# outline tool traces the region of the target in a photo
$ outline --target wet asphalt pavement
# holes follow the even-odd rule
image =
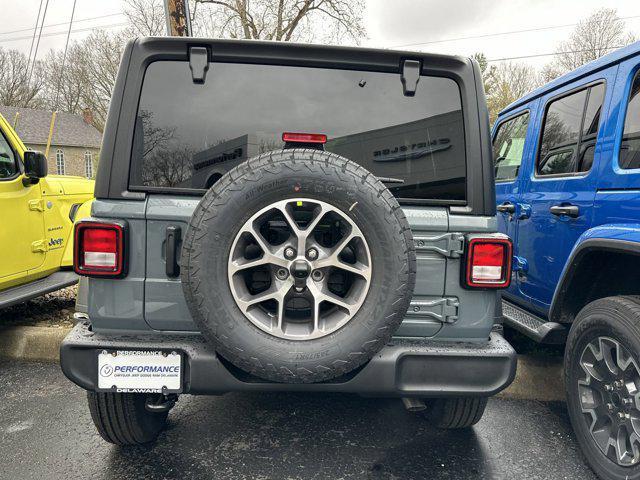
[[[182,397],[170,415],[168,428],[153,447],[120,448],[103,442],[92,426],[83,391],[66,380],[56,364],[0,362],[0,479],[189,479],[479,479],[596,479],[584,463],[573,438],[564,404],[492,399],[481,422],[473,430],[452,432],[433,429],[419,416],[405,411],[400,401],[368,399],[350,395],[308,394],[230,394],[220,397]]]

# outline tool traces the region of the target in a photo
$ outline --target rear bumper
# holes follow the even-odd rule
[[[100,335],[89,330],[87,323],[79,323],[62,343],[60,359],[63,372],[72,381],[86,390],[95,391],[97,387],[97,355],[102,349],[180,351],[184,356],[184,363],[182,384],[184,393],[197,394],[220,394],[233,391],[294,391],[345,392],[371,396],[408,397],[490,396],[506,388],[514,379],[516,368],[516,354],[510,345],[498,333],[492,332],[488,342],[480,344],[425,341],[394,340],[387,345],[364,366],[345,376],[325,383],[307,384],[290,384],[269,382],[248,375],[223,361],[200,335],[181,335],[159,334],[116,337]]]

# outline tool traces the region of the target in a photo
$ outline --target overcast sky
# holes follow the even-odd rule
[[[634,0],[368,0],[365,22],[369,38],[362,45],[389,48],[394,47],[466,55],[481,51],[491,59],[537,55],[553,52],[558,42],[567,37],[574,23],[601,7],[617,8],[620,17],[634,17],[625,19],[628,29],[640,38],[640,1]],[[15,48],[28,54],[31,41],[31,33],[40,4],[40,0],[0,0],[1,21],[0,26],[0,47]],[[126,20],[122,13],[122,0],[77,0],[74,30],[85,30],[72,33],[72,39],[78,39],[87,34],[91,27],[99,26],[115,30]],[[50,49],[63,47],[73,0],[49,0],[44,32],[38,52],[39,59]],[[462,37],[471,37],[545,27],[559,27],[526,32],[480,38],[458,39]],[[552,57],[535,57],[521,60],[539,66],[549,61]],[[83,20],[92,17],[102,17],[92,20]]]

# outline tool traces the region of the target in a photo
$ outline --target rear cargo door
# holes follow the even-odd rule
[[[146,265],[144,318],[151,327],[158,330],[188,331],[197,329],[191,318],[183,293],[179,275],[179,263],[182,239],[187,228],[189,220],[200,199],[180,196],[150,195],[147,202],[146,221]],[[449,222],[447,209],[442,207],[405,207],[405,211],[413,231],[417,255],[417,280],[410,308],[403,323],[397,332],[397,336],[410,337],[427,337],[435,335],[445,323],[455,322],[458,311],[459,295],[445,296],[445,285],[448,260],[454,261],[459,267],[463,238],[462,233],[448,233]],[[458,275],[451,279],[455,284],[459,284]]]
[[[404,67],[398,71],[362,71],[351,68],[323,68],[314,66],[247,63],[217,61],[214,53],[206,78],[196,82],[189,63],[182,61],[153,61],[146,70],[136,114],[129,182],[129,188],[147,192],[146,221],[146,264],[144,318],[152,328],[160,330],[195,330],[180,284],[178,268],[181,245],[190,218],[203,192],[224,174],[245,160],[259,154],[287,147],[282,139],[286,132],[303,132],[327,135],[325,150],[345,157],[363,166],[383,180],[394,194],[405,207],[417,243],[418,257],[418,278],[412,306],[398,335],[413,337],[432,336],[457,315],[456,299],[445,298],[445,286],[449,281],[459,285],[459,273],[447,280],[448,261],[460,262],[462,248],[460,233],[449,230],[449,205],[467,206],[467,156],[478,152],[468,150],[474,129],[465,130],[465,114],[474,113],[475,93],[470,100],[465,96],[476,89],[466,87],[455,74],[423,74],[409,83]],[[463,109],[463,92],[469,108]],[[220,279],[221,288],[226,288],[226,279]]]

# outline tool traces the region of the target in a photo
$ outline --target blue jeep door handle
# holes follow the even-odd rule
[[[550,207],[549,211],[554,215],[559,216],[565,215],[576,219],[579,215],[579,207],[574,205],[556,205],[551,207]]]
[[[496,207],[498,212],[511,214],[515,213],[515,206],[513,203],[509,202],[504,202]]]

